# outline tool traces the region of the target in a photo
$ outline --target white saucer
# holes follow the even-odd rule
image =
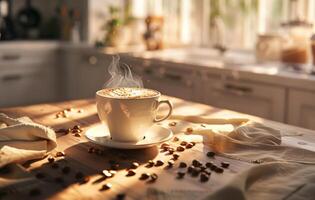
[[[103,124],[99,124],[88,129],[85,134],[86,138],[93,143],[104,146],[112,148],[125,149],[137,149],[150,147],[166,141],[172,138],[173,134],[171,130],[161,126],[155,125],[150,128],[145,134],[145,138],[143,140],[136,142],[120,142],[111,140],[109,134],[108,130]]]

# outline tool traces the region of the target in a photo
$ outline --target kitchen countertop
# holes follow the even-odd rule
[[[181,190],[185,189],[203,192],[209,192],[213,191],[242,171],[247,169],[254,164],[247,163],[242,161],[232,160],[218,155],[213,159],[208,158],[206,154],[209,149],[202,142],[199,137],[190,137],[183,133],[179,132],[173,133],[182,140],[190,140],[198,142],[192,149],[188,149],[181,153],[179,158],[175,163],[174,168],[166,169],[162,167],[157,167],[147,168],[144,166],[148,160],[155,160],[160,159],[165,161],[169,160],[171,156],[164,153],[159,153],[159,149],[155,147],[139,150],[125,151],[99,147],[92,144],[83,137],[76,137],[71,134],[58,133],[57,138],[58,146],[56,150],[65,152],[66,156],[60,158],[55,161],[60,167],[65,166],[70,166],[70,174],[62,174],[59,169],[53,169],[46,159],[38,160],[23,165],[28,172],[34,175],[39,172],[45,173],[47,177],[37,181],[33,186],[23,185],[15,188],[15,193],[9,193],[10,197],[21,199],[27,197],[30,187],[36,187],[41,190],[41,194],[38,198],[43,199],[47,198],[52,199],[82,199],[86,198],[101,199],[111,199],[120,193],[125,193],[128,199],[139,199],[145,195],[148,188],[168,189]],[[49,126],[56,130],[63,128],[65,129],[73,127],[75,125],[80,125],[84,131],[93,126],[99,123],[94,100],[79,100],[64,102],[3,109],[0,110],[10,116],[15,117],[28,116],[33,120],[44,125]],[[295,145],[311,145],[315,140],[315,131],[313,131],[267,120],[261,118],[190,102],[175,98],[163,96],[172,101],[174,105],[174,114],[205,115],[209,117],[220,118],[246,117],[252,120],[265,123],[267,125],[278,129],[287,133],[299,133],[299,136],[288,136],[286,139]],[[205,162],[212,161],[219,164],[222,160],[230,163],[230,167],[224,173],[220,175],[213,174],[208,182],[202,183],[197,179],[188,176],[181,180],[175,178],[177,170],[177,163],[183,161],[189,164],[193,158]],[[100,174],[103,169],[109,168],[110,160],[114,160],[121,164],[117,174],[112,178],[104,180]],[[55,114],[67,108],[72,108],[83,109],[82,113],[70,114],[68,118],[56,118]],[[158,174],[158,180],[153,183],[138,180],[140,174],[145,172]],[[136,169],[136,175],[132,177],[125,177],[126,172],[125,169],[130,163],[136,161],[140,163],[140,167]],[[73,176],[78,170],[91,178],[86,183],[79,183]],[[88,153],[88,149],[93,146],[104,150],[102,155]],[[112,183],[112,189],[104,191],[99,191],[104,183]],[[50,180],[61,175],[64,181],[60,184]],[[170,141],[171,146],[178,146],[178,142]],[[167,121],[164,124],[166,127],[169,122]]]

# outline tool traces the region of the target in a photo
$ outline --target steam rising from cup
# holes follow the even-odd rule
[[[133,75],[132,74],[130,67],[126,64],[124,63],[120,63],[120,59],[119,55],[114,55],[111,63],[109,66],[108,71],[110,75],[110,79],[104,84],[103,88],[108,88],[127,87],[135,87],[142,88],[143,86],[142,80],[137,76]]]

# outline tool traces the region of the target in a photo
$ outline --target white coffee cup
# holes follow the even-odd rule
[[[167,100],[163,100],[159,101],[161,94],[160,92],[151,89],[152,95],[142,97],[138,98],[132,97],[130,98],[113,96],[107,95],[109,89],[104,89],[96,92],[96,97],[97,111],[101,122],[107,126],[110,133],[112,140],[123,142],[135,142],[139,141],[143,139],[147,130],[156,122],[162,121],[166,119],[171,115],[172,111],[172,106],[171,102]],[[167,115],[159,119],[156,118],[158,109],[161,104],[165,104],[169,106],[169,111]],[[144,90],[148,90],[150,89],[142,89]]]

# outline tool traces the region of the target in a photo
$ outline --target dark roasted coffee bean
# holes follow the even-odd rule
[[[62,173],[67,174],[70,172],[70,167],[66,166],[62,168]]]
[[[139,163],[135,162],[133,162],[130,167],[132,169],[137,169],[139,167]]]
[[[173,155],[173,160],[177,160],[180,156],[179,154],[175,153]]]
[[[185,141],[183,141],[179,144],[182,146],[186,146],[187,144],[187,142]]]
[[[136,173],[134,170],[128,170],[126,176],[134,176]]]
[[[79,133],[75,133],[74,136],[77,137],[81,137],[81,134]]]
[[[190,127],[186,129],[186,133],[191,134],[193,132],[193,128]]]
[[[168,152],[169,154],[173,154],[175,150],[173,149],[175,148],[168,148]]]
[[[72,128],[74,129],[78,129],[76,130],[81,129],[80,125],[76,125]]]
[[[223,173],[224,171],[224,169],[220,167],[217,167],[214,171],[217,173]]]
[[[227,162],[221,162],[221,166],[224,168],[228,168],[230,164]]]
[[[164,149],[164,147],[168,147],[171,146],[167,143],[163,143],[161,146],[161,149]]]
[[[196,144],[196,142],[190,142],[194,147]]]
[[[50,156],[47,158],[49,163],[53,163],[55,160],[56,159],[52,156]]]
[[[193,144],[189,143],[184,147],[187,149],[189,149],[193,147]]]
[[[56,163],[52,163],[51,167],[54,169],[60,168],[58,167],[60,166]]]
[[[181,146],[179,146],[175,149],[179,152],[181,152],[185,150],[185,148]]]
[[[101,190],[107,190],[111,189],[112,185],[111,183],[105,183],[107,184],[103,184]]]
[[[95,152],[95,148],[94,147],[90,147],[88,150],[88,153],[94,153]]]
[[[199,167],[201,171],[204,171],[206,168],[207,167],[201,166]]]
[[[179,141],[179,138],[175,136],[173,139],[174,143],[175,142]]]
[[[202,165],[199,161],[195,160],[194,161],[193,159],[192,164],[194,167],[198,167]]]
[[[214,165],[213,164],[212,162],[208,162],[204,165],[208,168],[210,168]]]
[[[88,183],[90,181],[90,177],[89,176],[85,176],[80,182],[82,184]]]
[[[122,193],[116,195],[116,200],[124,200],[126,196],[126,194]]]
[[[185,174],[185,172],[177,172],[177,178],[180,179],[184,178]]]
[[[145,180],[149,178],[150,176],[150,174],[148,173],[145,173],[141,174],[141,175],[139,179],[141,180]]]
[[[207,169],[202,172],[208,175],[211,175],[211,171],[208,169]]]
[[[36,188],[34,188],[30,190],[29,193],[30,196],[37,196],[41,194],[41,193],[40,189]]]
[[[81,129],[72,129],[72,133],[81,133],[82,132]]]
[[[180,162],[179,164],[179,168],[186,168],[187,166],[187,164],[183,162]]]
[[[151,181],[156,181],[158,179],[158,175],[154,173],[150,175]]]
[[[147,168],[153,167],[155,165],[154,161],[151,160],[150,159],[146,165]]]
[[[173,167],[174,163],[174,162],[175,161],[171,160],[166,163],[168,163],[168,167]]]
[[[82,179],[84,175],[82,172],[78,172],[75,174],[75,178],[78,179]]]
[[[215,153],[213,151],[209,151],[208,153],[207,151],[207,156],[211,158],[215,156]]]
[[[63,183],[64,181],[65,180],[61,177],[55,177],[55,179],[54,179],[56,183]]]
[[[41,179],[45,178],[46,175],[44,173],[40,172],[38,172],[35,176],[37,177],[35,178]]]
[[[203,173],[201,173],[200,178],[200,182],[207,182],[209,180],[209,176],[207,174]]]
[[[213,172],[214,171],[218,168],[217,166],[213,164],[210,168]]]
[[[58,157],[66,156],[65,155],[65,153],[60,151],[61,152],[57,152],[55,156]]]
[[[200,169],[199,168],[196,168],[192,169],[191,175],[195,177],[199,175],[200,173]]]
[[[111,174],[109,170],[103,170],[102,173],[104,176],[104,177],[108,178],[112,177],[112,172]]]
[[[187,169],[188,173],[192,173],[192,171],[196,168],[193,166],[189,166]]]
[[[161,166],[165,163],[161,160],[157,160],[155,164],[155,166]]]

